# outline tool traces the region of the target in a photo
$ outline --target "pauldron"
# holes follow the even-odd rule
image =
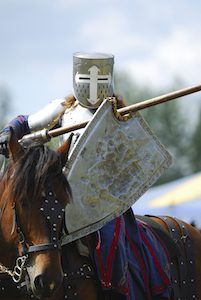
[[[56,123],[57,123],[64,113],[68,105],[68,101],[65,99],[56,99],[54,100],[39,111],[35,113],[30,115],[28,118],[28,124],[31,132],[41,130],[45,128],[46,129],[50,129],[54,127]]]

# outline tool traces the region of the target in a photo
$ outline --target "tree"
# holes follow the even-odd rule
[[[5,86],[1,85],[0,86],[0,129],[2,129],[5,125],[8,120],[8,115],[10,111],[10,109],[11,99],[10,94],[8,90]],[[3,158],[3,157],[4,156],[0,155],[0,167],[1,169]]]
[[[192,170],[193,172],[197,172],[201,170],[201,132],[201,109],[200,107],[199,111],[197,124],[192,135],[190,149],[189,151],[191,152],[191,158]]]
[[[11,98],[10,93],[7,87],[2,85],[0,85],[0,127],[1,129],[5,125],[8,120],[8,116],[10,112],[11,108]]]

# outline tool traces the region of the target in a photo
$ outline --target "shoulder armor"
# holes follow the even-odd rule
[[[46,128],[46,129],[50,129],[55,126],[55,125],[59,120],[64,113],[65,111],[68,106],[68,99],[55,99],[39,111],[33,114],[29,115],[28,120],[28,124],[31,132],[39,130]]]

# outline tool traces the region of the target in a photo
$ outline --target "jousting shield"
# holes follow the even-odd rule
[[[171,164],[171,156],[150,129],[139,113],[135,113],[132,117],[127,120],[119,120],[114,112],[114,107],[110,100],[105,100],[94,115],[93,119],[87,125],[84,132],[81,136],[71,152],[66,170],[66,174],[72,189],[73,197],[73,202],[67,205],[65,213],[65,220],[67,229],[69,234],[63,237],[63,244],[67,243],[100,229],[106,223],[123,213],[139,199],[141,195],[147,191],[163,173],[166,168]]]

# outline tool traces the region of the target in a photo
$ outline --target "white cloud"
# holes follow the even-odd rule
[[[158,55],[160,59],[172,72],[177,73],[183,74],[183,76],[189,78],[189,75],[193,75],[195,72],[194,78],[198,76],[200,72],[201,60],[201,40],[197,38],[197,36],[191,31],[179,29],[173,32],[172,36],[171,36],[161,44],[157,51]]]
[[[2,45],[0,49],[0,80],[9,82],[9,86],[14,89],[16,103],[24,103],[25,108],[28,92],[30,103],[36,106],[42,102],[48,101],[49,95],[55,97],[59,96],[72,87],[72,53],[76,51],[96,51],[112,53],[115,55],[115,69],[127,69],[132,76],[143,84],[150,83],[157,87],[170,85],[177,75],[184,78],[187,85],[193,84],[200,80],[201,61],[200,22],[199,9],[201,5],[194,0],[189,3],[179,0],[174,3],[174,11],[172,2],[157,0],[150,1],[146,0],[123,0],[101,0],[29,0],[0,0],[0,6]],[[40,66],[41,72],[37,73]]]
[[[126,15],[122,13],[117,7],[116,9],[111,12],[107,12],[99,18],[96,17],[88,19],[81,29],[81,33],[80,35],[85,42],[85,47],[87,46],[89,51],[95,51],[112,52],[117,57],[123,54],[124,58],[126,55],[134,50],[145,47],[145,40],[139,35],[133,34],[129,24],[129,20]]]
[[[201,80],[201,42],[192,31],[178,28],[173,31],[170,35],[161,39],[156,43],[150,45],[144,41],[146,45],[146,56],[141,57],[129,57],[124,65],[125,69],[138,81],[141,83],[149,83],[157,87],[170,85],[178,77],[184,80],[187,85],[199,84]]]

